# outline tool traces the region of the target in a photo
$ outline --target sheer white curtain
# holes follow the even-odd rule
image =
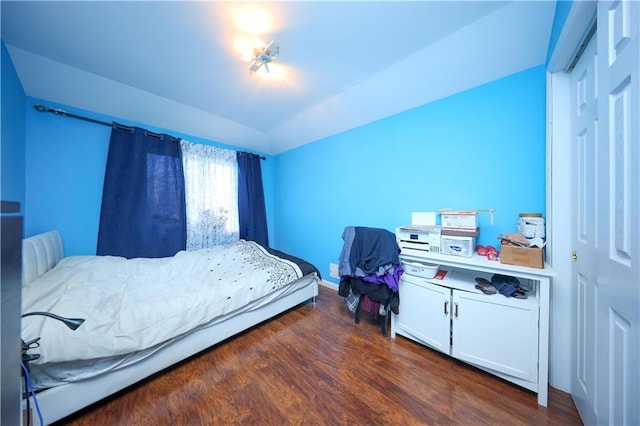
[[[186,210],[187,226],[187,250],[195,250],[233,242],[239,239],[239,227],[237,201],[237,164],[235,151],[189,142],[182,139],[181,143],[185,185]]]

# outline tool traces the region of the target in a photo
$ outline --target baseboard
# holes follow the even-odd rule
[[[338,286],[338,285],[328,281],[324,280],[321,280],[319,284],[323,286],[334,290],[337,292],[339,287]]]

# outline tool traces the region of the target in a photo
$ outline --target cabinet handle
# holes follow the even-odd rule
[[[456,302],[454,302],[455,309],[454,312],[455,317],[458,317],[458,303]]]
[[[449,314],[448,310],[448,306],[449,302],[450,301],[446,300],[444,302],[444,314],[447,315]]]

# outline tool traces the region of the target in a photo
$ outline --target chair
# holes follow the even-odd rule
[[[354,311],[356,324],[360,321],[362,307],[365,296],[375,303],[380,303],[384,308],[384,320],[382,326],[382,334],[386,337],[388,326],[388,315],[390,311],[398,313],[399,305],[398,280],[403,271],[399,256],[400,251],[394,234],[387,230],[380,228],[358,227],[349,226],[345,228],[343,235],[344,245],[341,253],[339,266],[340,278],[339,295],[346,298],[351,298],[351,302],[357,298]],[[353,307],[353,302],[347,304]]]

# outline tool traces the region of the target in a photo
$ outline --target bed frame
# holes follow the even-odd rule
[[[317,295],[319,278],[315,276],[307,285],[292,292],[273,302],[253,310],[231,316],[223,322],[207,328],[200,329],[170,344],[141,361],[132,365],[90,379],[66,384],[45,390],[36,395],[45,424],[50,424],[123,389],[137,382],[198,353],[218,343],[311,299],[314,303]],[[23,239],[23,282],[29,282],[53,268],[63,256],[63,247],[61,235],[56,230]]]

